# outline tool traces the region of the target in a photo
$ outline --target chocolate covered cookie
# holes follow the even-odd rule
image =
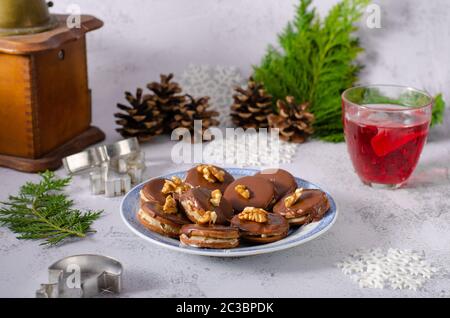
[[[237,228],[233,227],[218,225],[206,226],[202,226],[194,224],[190,224],[188,225],[184,225],[181,230],[180,240],[182,244],[194,247],[204,248],[227,249],[237,247],[239,244],[239,231]]]
[[[192,222],[203,225],[206,224],[229,224],[234,213],[231,204],[226,199],[222,197],[222,193],[218,189],[213,191],[199,187],[195,187],[185,192],[179,196],[179,201],[187,216]]]
[[[144,185],[140,192],[140,196],[141,204],[145,202],[154,202],[163,205],[168,195],[172,195],[173,197],[177,198],[177,196],[191,188],[190,186],[185,183],[178,177],[172,177],[171,180],[159,178],[151,180]]]
[[[288,235],[289,225],[285,218],[277,214],[270,213],[262,209],[251,207],[247,207],[239,214],[234,216],[231,222],[232,225],[238,227],[240,231],[241,238],[250,242],[261,244],[274,242],[283,239]]]
[[[148,229],[154,232],[171,237],[178,238],[180,234],[181,227],[186,224],[190,223],[186,216],[176,208],[176,202],[171,200],[172,196],[169,196],[165,205],[161,205],[154,202],[147,202],[143,204],[137,214],[137,217],[140,223]]]
[[[266,209],[270,207],[274,201],[275,195],[274,187],[272,183],[266,179],[255,176],[247,176],[234,181],[228,187],[225,191],[224,196],[231,204],[236,213],[243,211],[247,207],[252,207]]]
[[[297,183],[295,179],[292,174],[285,170],[281,169],[268,169],[260,172],[254,175],[266,179],[273,183],[276,194],[276,201],[277,201],[286,194],[294,191],[297,187]]]
[[[286,218],[291,225],[302,225],[317,221],[323,218],[323,217],[330,208],[330,204],[326,194],[320,190],[314,189],[300,189],[295,189],[295,191],[286,195],[279,201],[275,205],[273,211],[278,214]]]
[[[188,170],[186,177],[185,182],[193,187],[200,187],[208,189],[212,191],[218,189],[223,193],[229,184],[234,181],[234,177],[223,169],[216,166],[203,164]]]

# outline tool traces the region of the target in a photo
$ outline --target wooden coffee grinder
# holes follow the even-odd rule
[[[36,172],[48,169],[53,170],[61,166],[61,158],[82,150],[92,144],[103,140],[105,136],[101,130],[91,126],[91,95],[88,83],[86,44],[86,33],[101,28],[104,22],[91,16],[81,16],[81,23],[74,27],[67,23],[68,15],[50,15],[46,0],[0,0],[0,166],[27,172]]]

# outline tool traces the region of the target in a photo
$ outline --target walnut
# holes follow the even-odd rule
[[[242,220],[253,221],[259,223],[266,223],[268,220],[268,212],[263,209],[259,208],[250,207],[246,207],[238,216],[240,220]]]
[[[179,177],[174,176],[173,175],[172,180],[165,180],[164,186],[163,187],[161,191],[164,194],[168,194],[175,193],[180,194],[190,189],[190,186],[182,181]]]
[[[181,203],[187,214],[195,219],[195,222],[201,225],[207,224],[207,223],[211,224],[215,224],[215,223],[217,219],[217,215],[215,211],[206,211],[202,209],[197,208],[193,201],[189,199],[185,200],[182,200]]]
[[[301,196],[303,192],[303,188],[297,188],[294,193],[284,199],[285,205],[288,208],[292,207],[293,205],[297,203]]]
[[[236,189],[234,190],[244,198],[247,199],[251,198],[250,197],[250,192],[245,185],[236,185],[234,189]]]
[[[219,169],[211,165],[201,165],[197,166],[197,171],[201,173],[202,173],[204,179],[211,183],[222,182],[220,183],[224,182],[225,172],[225,171]]]
[[[207,224],[207,223],[211,224],[215,224],[217,219],[217,215],[216,212],[212,211],[206,211],[201,218],[196,221],[200,224]]]
[[[222,198],[222,194],[220,190],[218,189],[211,192],[211,197],[210,201],[213,206],[218,207],[220,204]]]
[[[177,207],[177,203],[175,199],[170,195],[169,194],[166,198],[163,208],[164,213],[171,214],[176,214],[178,211]]]

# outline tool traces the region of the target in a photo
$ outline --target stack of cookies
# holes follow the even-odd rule
[[[287,171],[280,169],[267,170],[235,180],[233,176],[223,169],[212,165],[202,164],[188,171],[185,180],[175,177],[171,179],[154,179],[145,184],[140,193],[141,202],[137,217],[141,224],[150,230],[160,234],[179,239],[182,244],[195,247],[225,249],[237,247],[241,240],[248,243],[259,244],[271,243],[285,238],[288,234],[290,226],[299,226],[320,220],[331,207],[326,194],[319,190],[298,188],[294,177]]]

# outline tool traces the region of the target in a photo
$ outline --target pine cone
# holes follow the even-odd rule
[[[204,97],[196,99],[189,95],[186,95],[186,102],[180,106],[173,117],[174,121],[170,125],[171,130],[178,128],[185,128],[190,131],[192,136],[196,133],[194,130],[194,120],[201,120],[202,124],[201,131],[196,132],[201,134],[203,137],[204,132],[210,127],[219,125],[219,121],[215,117],[219,116],[219,113],[215,111],[209,110],[209,97]],[[209,139],[209,137],[204,140]]]
[[[152,98],[148,95],[143,95],[143,89],[138,88],[136,92],[136,96],[133,96],[130,92],[126,92],[125,95],[127,100],[132,107],[126,106],[122,104],[117,104],[117,107],[126,113],[117,113],[113,115],[118,118],[115,123],[123,127],[121,128],[115,129],[125,138],[137,137],[140,142],[147,141],[156,135],[160,135],[163,131],[163,118],[158,107],[148,101]]]
[[[257,83],[250,77],[246,90],[240,87],[235,88],[238,94],[233,95],[234,103],[231,107],[231,115],[233,123],[239,127],[246,128],[254,128],[256,129],[269,127],[268,116],[273,114],[273,101],[272,96],[267,93],[262,85]]]
[[[153,82],[147,85],[148,89],[152,91],[154,95],[153,94],[149,100],[149,104],[159,108],[161,111],[165,119],[166,119],[170,122],[173,117],[175,113],[185,102],[185,95],[179,95],[182,91],[182,90],[179,84],[175,82],[170,82],[173,78],[173,74],[165,75],[160,75],[161,81],[159,82]],[[165,125],[167,131],[170,125]]]
[[[296,104],[294,97],[290,96],[286,96],[286,101],[280,100],[277,101],[277,106],[279,110],[279,115],[274,114],[269,116],[269,122],[271,127],[280,129],[280,138],[283,140],[298,143],[302,143],[306,141],[309,136],[313,133],[313,129],[312,125],[314,121],[314,115],[308,111],[309,103]]]

